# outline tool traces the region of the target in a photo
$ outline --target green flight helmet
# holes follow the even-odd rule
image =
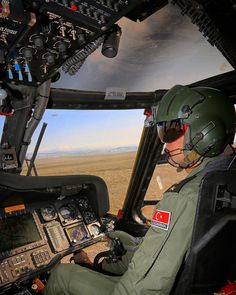
[[[184,144],[183,151],[187,159],[185,167],[189,166],[201,157],[213,157],[223,152],[226,146],[232,143],[235,135],[235,111],[233,101],[219,90],[205,87],[198,87],[190,88],[186,86],[176,85],[165,94],[160,102],[155,115],[158,127],[158,132],[160,139],[164,142],[170,142],[175,140],[184,133]]]

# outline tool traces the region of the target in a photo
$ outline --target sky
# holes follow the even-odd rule
[[[212,47],[188,18],[181,15],[179,9],[171,4],[164,8],[143,22],[136,23],[124,18],[119,22],[122,32],[118,56],[113,59],[109,59],[103,56],[99,49],[88,58],[78,73],[74,76],[61,73],[61,79],[52,85],[52,87],[86,90],[92,90],[105,91],[107,87],[119,87],[124,88],[128,91],[150,91],[169,88],[176,84],[186,84],[206,78],[232,70],[230,65],[216,48]],[[121,111],[77,111],[47,110],[41,123],[33,138],[29,151],[32,152],[40,128],[43,122],[49,123],[40,150],[45,152],[54,150],[65,151],[75,150],[79,148],[88,148],[125,146],[138,144],[144,121],[143,110]],[[0,118],[0,129],[4,119]]]

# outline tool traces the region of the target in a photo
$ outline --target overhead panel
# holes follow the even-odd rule
[[[65,71],[74,74],[79,68],[76,64],[83,63],[84,59],[102,44],[107,34],[113,30],[113,26],[120,18],[124,16],[137,6],[139,0],[42,0],[29,1],[11,0],[0,1],[0,56],[1,78],[6,81],[13,84],[20,84],[37,86],[55,75],[58,69],[62,66]]]

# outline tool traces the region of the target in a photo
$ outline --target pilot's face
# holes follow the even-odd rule
[[[176,140],[172,142],[168,143],[166,143],[166,149],[168,153],[169,158],[169,162],[177,165],[183,163],[184,159],[183,146],[184,148],[184,135],[183,135]]]

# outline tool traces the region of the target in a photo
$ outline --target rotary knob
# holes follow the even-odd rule
[[[48,53],[45,58],[48,66],[53,66],[55,63],[56,59],[54,54],[50,53]]]
[[[35,46],[38,50],[43,50],[44,48],[44,40],[43,36],[37,35],[39,36],[35,36],[32,41],[33,41],[33,42]]]

